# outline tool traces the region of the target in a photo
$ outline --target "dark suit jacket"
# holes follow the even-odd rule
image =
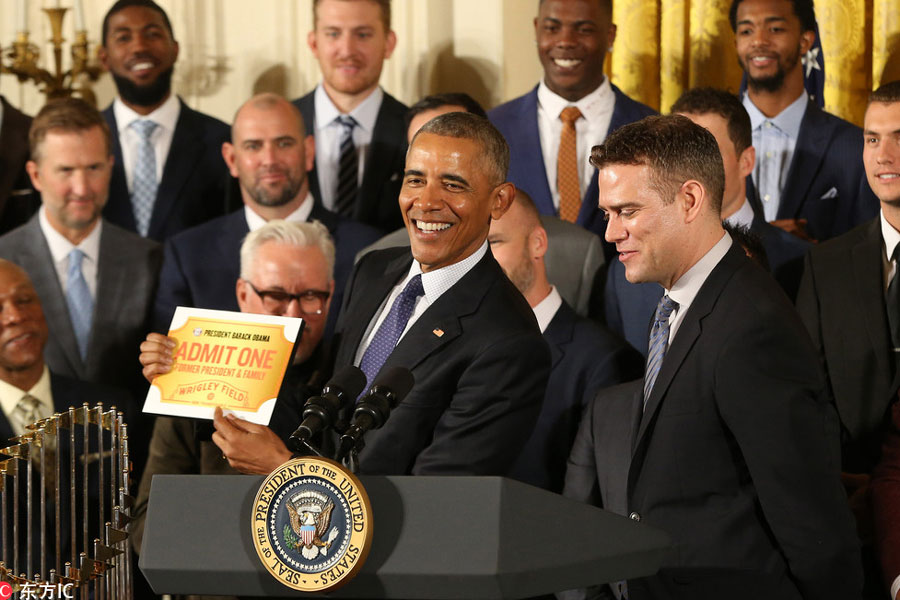
[[[886,587],[889,590],[894,580],[900,573],[900,405],[895,396],[891,411],[891,423],[886,433],[880,462],[874,470],[871,482],[876,541],[877,550]]]
[[[147,237],[157,240],[163,240],[189,227],[200,224],[225,213],[225,190],[230,179],[221,151],[222,143],[230,139],[229,126],[219,120],[194,110],[181,101],[181,108],[157,193]],[[130,231],[136,230],[113,107],[109,105],[102,113],[109,125],[115,162],[110,183],[109,199],[102,215],[109,221]]]
[[[633,388],[629,407],[599,395],[578,433],[570,460],[573,465],[566,488],[585,490],[612,480],[615,494],[621,494],[622,473],[629,516],[669,532],[676,548],[658,576],[628,582],[629,598],[858,598],[862,582],[856,534],[840,483],[837,422],[825,392],[824,378],[807,334],[788,301],[765,272],[747,259],[740,247],[734,244],[708,277],[684,317],[666,355],[645,408],[641,411],[641,394]],[[609,424],[592,429],[598,423],[619,423],[628,434],[607,435]]]
[[[862,160],[863,136],[860,128],[821,109],[810,100],[803,118],[789,171],[781,192],[781,198],[777,218],[800,218],[808,220],[807,230],[813,238],[822,241],[841,234],[878,214],[879,202],[868,184]],[[748,198],[756,198],[752,177],[747,176]]]
[[[559,215],[553,203],[551,188],[556,183],[547,181],[544,159],[542,155],[537,118],[537,86],[526,94],[494,108],[488,114],[491,121],[505,137],[510,147],[510,162],[508,180],[531,195],[541,215]],[[611,85],[616,98],[609,128],[609,134],[627,124],[657,113],[653,109],[629,98],[615,86]],[[596,169],[591,182],[585,194],[576,223],[589,230],[593,231],[603,238],[607,225],[597,205],[598,191]]]
[[[540,408],[550,368],[549,350],[538,329],[533,312],[488,252],[483,259],[435,302],[414,323],[385,362],[384,368],[402,366],[411,370],[416,383],[409,395],[395,408],[382,428],[368,433],[360,457],[361,472],[368,474],[467,475],[505,475],[531,432]],[[338,327],[335,369],[354,363],[355,355],[370,322],[393,287],[407,274],[412,260],[409,249],[398,248],[368,253],[361,259],[348,286]]]
[[[577,315],[564,301],[542,335],[550,347],[552,366],[542,408],[535,429],[508,475],[525,482],[558,493],[562,491],[566,463],[583,411],[600,389],[641,376],[642,360],[640,355],[602,327],[587,319]]]
[[[405,118],[408,107],[385,92],[376,120],[371,143],[365,158],[365,168],[352,218],[380,229],[383,234],[404,225],[398,204],[399,193],[402,184],[407,148],[407,130]],[[301,112],[308,133],[315,133],[315,89],[306,95],[293,101]],[[316,166],[309,174],[310,188],[317,201],[322,202]]]
[[[878,459],[881,437],[887,409],[892,396],[892,381],[895,369],[885,304],[882,265],[883,244],[879,219],[877,218],[833,240],[814,246],[807,256],[797,307],[824,364],[842,426],[844,469],[851,472],[869,473]]]
[[[164,246],[164,258],[154,308],[153,326],[155,331],[167,332],[176,307],[180,305],[202,308],[238,311],[234,284],[240,275],[240,247],[249,230],[243,209],[182,232],[167,240]],[[340,308],[344,288],[351,272],[355,255],[362,248],[378,239],[380,234],[376,229],[339,216],[325,209],[316,202],[310,214],[310,220],[319,220],[330,232],[335,242],[336,256],[334,273],[335,289],[327,330],[332,331]]]
[[[4,233],[25,223],[40,205],[40,199],[33,189],[24,166],[30,157],[28,135],[32,119],[9,104],[1,95],[2,109],[2,123],[0,123],[0,233]]]
[[[621,336],[646,357],[648,350],[649,328],[658,303],[663,294],[663,288],[655,283],[631,284],[625,277],[625,268],[617,258],[613,258],[605,271],[598,271],[591,303],[591,316],[606,323],[611,330]],[[796,298],[803,267],[803,258],[811,244],[768,223],[757,215],[751,226],[751,231],[758,235],[763,246],[773,276],[791,300]]]
[[[49,368],[56,373],[78,379],[122,387],[131,391],[141,400],[146,390],[138,360],[139,346],[149,329],[151,304],[156,288],[162,252],[158,244],[104,221],[101,233],[96,292],[92,330],[86,360],[81,358],[69,316],[66,299],[59,282],[50,252],[36,214],[28,223],[0,238],[0,256],[20,265],[29,275],[40,298],[50,333],[44,356]]]

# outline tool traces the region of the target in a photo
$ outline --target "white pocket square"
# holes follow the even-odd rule
[[[826,193],[819,197],[823,200],[834,198],[838,196],[838,192],[836,188],[832,186]]]

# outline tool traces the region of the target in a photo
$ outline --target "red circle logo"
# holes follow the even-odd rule
[[[12,586],[7,582],[0,582],[0,600],[8,600],[12,596],[13,590]]]

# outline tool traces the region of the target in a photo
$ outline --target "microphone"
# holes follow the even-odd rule
[[[360,443],[364,434],[369,430],[380,428],[388,418],[392,409],[396,407],[408,394],[416,382],[410,370],[403,367],[393,367],[384,372],[380,373],[367,393],[358,403],[354,412],[352,424],[340,438],[340,447],[336,458],[338,462]]]
[[[303,422],[289,438],[289,443],[294,451],[300,452],[304,446],[316,433],[333,427],[341,410],[361,393],[365,387],[366,377],[359,368],[349,365],[337,372],[324,386],[321,395],[310,397],[303,406]]]

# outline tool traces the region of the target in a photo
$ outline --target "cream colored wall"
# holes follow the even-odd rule
[[[275,91],[292,99],[310,90],[319,79],[318,67],[306,44],[307,32],[312,28],[311,0],[157,0],[168,12],[181,48],[175,72],[174,88],[191,106],[228,122],[241,101],[257,91]],[[537,0],[393,0],[393,26],[399,41],[393,56],[386,64],[380,83],[389,92],[408,104],[431,92],[466,91],[488,107],[526,92],[537,82],[541,72],[534,45],[532,22],[536,10]],[[0,92],[15,105],[34,115],[45,100],[32,83],[20,84],[16,78],[7,74],[0,76]],[[102,18],[112,0],[84,0],[90,40],[99,41]],[[28,0],[32,40],[46,40],[50,35],[46,17],[40,12],[41,0]],[[0,1],[0,44],[7,48],[13,37],[15,1]],[[94,87],[99,107],[105,107],[116,93],[109,76],[104,74]],[[64,28],[64,37],[72,39],[71,10]],[[45,68],[52,49],[41,45],[42,63]],[[44,5],[55,5],[56,0],[43,0]],[[62,0],[62,6],[71,6],[73,0]]]

